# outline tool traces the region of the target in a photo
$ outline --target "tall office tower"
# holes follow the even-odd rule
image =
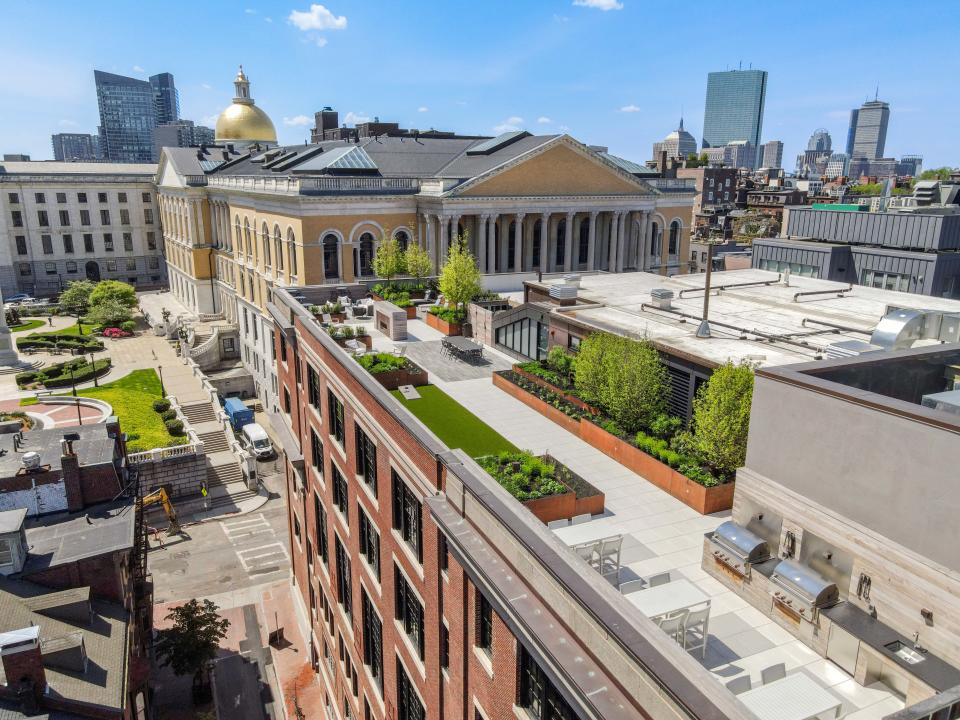
[[[850,112],[850,117],[845,149],[845,154],[849,157],[853,155],[854,144],[859,113],[859,109],[852,109]]]
[[[179,118],[180,109],[178,92],[175,86],[173,74],[168,73],[161,73],[148,78],[155,94],[156,120],[157,125],[176,122]]]
[[[213,129],[202,125],[196,125],[190,120],[180,120],[172,123],[161,124],[152,130],[155,157],[158,161],[164,147],[187,147],[213,144],[215,134]]]
[[[51,136],[54,155],[54,159],[58,161],[94,161],[98,158],[92,135],[79,133],[58,133]]]
[[[760,142],[767,81],[767,71],[750,69],[709,73],[706,97],[703,138],[703,148],[720,147],[736,141],[748,141],[755,148],[760,147]]]
[[[855,134],[853,140],[853,147],[852,158],[866,158],[872,160],[884,157],[885,144],[890,112],[889,104],[875,98],[875,100],[865,102],[858,111]]]
[[[821,128],[814,131],[808,142],[807,151],[830,152],[832,149],[832,139],[829,133],[826,129]]]
[[[761,167],[770,168],[782,168],[783,146],[783,142],[776,140],[766,142],[762,147],[762,152]]]
[[[95,70],[95,78],[101,125],[101,150],[106,160],[113,162],[150,163],[153,158],[152,130],[157,124],[157,97],[151,82]]]

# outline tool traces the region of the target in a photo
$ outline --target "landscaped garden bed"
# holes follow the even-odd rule
[[[477,458],[478,464],[544,523],[562,519],[568,519],[581,514],[601,514],[604,510],[604,494],[550,455],[535,456],[526,451],[512,452],[503,451],[497,454]]]
[[[339,302],[329,302],[322,305],[312,305],[308,308],[317,320],[323,322],[323,315],[329,315],[332,322],[338,323],[346,320],[346,313],[343,304]]]
[[[426,289],[424,283],[408,283],[393,282],[374,285],[370,290],[374,300],[390,302],[405,311],[408,319],[417,319],[416,306],[413,301],[424,297]]]
[[[627,339],[598,333],[585,340],[579,357],[575,358],[556,347],[545,362],[516,365],[513,370],[493,373],[494,384],[701,513],[708,514],[732,507],[734,472],[743,461],[753,379],[749,368],[723,365],[697,395],[693,432],[682,430],[682,422],[664,413],[667,385],[664,373],[658,368],[654,349]]]
[[[34,419],[29,416],[24,412],[16,411],[10,411],[6,412],[0,412],[0,421],[5,422],[14,421],[19,422],[22,430],[27,431],[32,430],[35,424]]]
[[[428,384],[428,373],[422,368],[406,358],[387,353],[370,353],[355,357],[356,361],[376,378],[378,382],[388,390],[395,390],[403,385],[424,386]]]
[[[340,325],[327,325],[327,332],[339,345],[345,346],[348,340],[356,340],[363,344],[367,350],[372,349],[372,339],[366,329],[361,326]]]
[[[67,350],[74,352],[94,352],[104,350],[103,342],[88,334],[80,335],[78,326],[74,325],[63,330],[45,333],[34,333],[17,339],[17,347],[21,350],[36,350],[40,351]]]
[[[24,389],[69,387],[75,383],[83,383],[101,377],[109,372],[111,365],[110,358],[97,359],[93,364],[85,358],[53,364],[37,370],[18,373],[15,377],[18,387]]]
[[[449,307],[434,306],[429,309],[425,316],[426,325],[448,336],[455,336],[462,335],[462,325],[465,319],[465,311]]]

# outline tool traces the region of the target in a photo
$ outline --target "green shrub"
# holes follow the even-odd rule
[[[15,374],[15,379],[18,385],[26,384],[35,381],[37,377],[38,373],[34,371],[28,371]]]
[[[707,465],[725,477],[732,477],[738,467],[744,464],[745,458],[754,378],[752,367],[746,364],[736,365],[729,362],[715,370],[709,381],[701,387],[694,401],[693,433],[697,452]]]
[[[434,306],[429,309],[430,313],[447,322],[453,324],[462,324],[466,317],[465,310],[450,306]]]
[[[670,441],[670,448],[683,455],[696,456],[696,443],[693,434],[688,431],[683,431],[675,434]]]
[[[575,362],[575,356],[566,351],[562,346],[554,346],[548,353],[546,363],[558,373],[567,377],[571,376],[574,370]]]
[[[133,333],[136,329],[136,321],[131,320],[120,323],[120,329],[126,332]]]
[[[561,466],[552,465],[526,451],[514,452],[502,451],[496,455],[490,455],[477,458],[477,462],[512,495],[521,502],[564,493],[571,489],[557,476],[568,476],[570,472]]]
[[[153,401],[152,406],[156,412],[161,413],[165,411],[171,407],[170,401],[166,399],[158,399]]]
[[[180,436],[184,434],[184,425],[182,421],[178,419],[170,420],[165,421],[165,426],[170,435],[175,436]]]
[[[355,358],[358,363],[365,369],[372,374],[376,374],[404,369],[409,365],[405,358],[395,356],[389,353],[370,353]]]
[[[138,440],[139,440],[140,436],[139,433],[126,433],[126,438],[127,442],[132,442]]]
[[[177,413],[175,409],[171,408],[165,410],[160,413],[160,417],[165,421],[173,420],[177,418]]]
[[[650,429],[652,433],[658,437],[665,439],[669,439],[675,435],[680,429],[683,423],[681,419],[677,417],[665,414],[661,414],[654,419],[650,424]]]

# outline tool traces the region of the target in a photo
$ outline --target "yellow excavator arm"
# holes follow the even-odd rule
[[[168,534],[176,534],[180,532],[180,527],[174,507],[165,489],[161,488],[151,493],[142,497],[142,507],[145,508],[155,504],[161,504],[165,512],[170,524],[168,530]]]

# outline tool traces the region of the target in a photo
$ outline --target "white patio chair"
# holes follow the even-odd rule
[[[394,345],[392,352],[394,355],[401,358],[405,356],[407,349],[407,345]]]
[[[331,314],[329,313],[323,313],[322,316],[322,322],[325,324],[333,324],[333,320]]]
[[[687,610],[682,610],[675,613],[664,616],[658,619],[658,624],[661,630],[672,637],[675,641],[680,642],[680,638],[688,612]]]
[[[592,516],[589,512],[584,514],[576,515],[570,520],[571,524],[575,525],[592,520]]]
[[[727,682],[726,686],[735,696],[751,690],[752,686],[750,675],[743,675]]]
[[[669,572],[666,572],[651,576],[648,580],[648,584],[651,588],[667,584],[671,581],[671,577]]]
[[[682,643],[685,650],[701,650],[701,657],[705,657],[707,642],[707,629],[710,611],[709,607],[706,608],[690,611],[685,620],[682,632]],[[690,643],[691,637],[691,633],[693,637]]]
[[[599,570],[602,576],[613,575],[618,575],[620,568],[620,556],[623,537],[619,535],[600,540],[599,555]]]
[[[549,521],[547,524],[548,529],[554,529],[568,526],[571,522],[567,519],[556,519],[558,520]]]
[[[621,583],[619,587],[620,593],[626,595],[635,592],[641,591],[646,588],[646,583],[642,579],[638,579]]]
[[[762,684],[765,685],[778,681],[786,677],[786,669],[784,663],[780,663],[764,668],[761,672],[761,676]]]
[[[572,548],[578,556],[594,568],[598,568],[599,564],[599,542],[589,542],[576,545]]]

